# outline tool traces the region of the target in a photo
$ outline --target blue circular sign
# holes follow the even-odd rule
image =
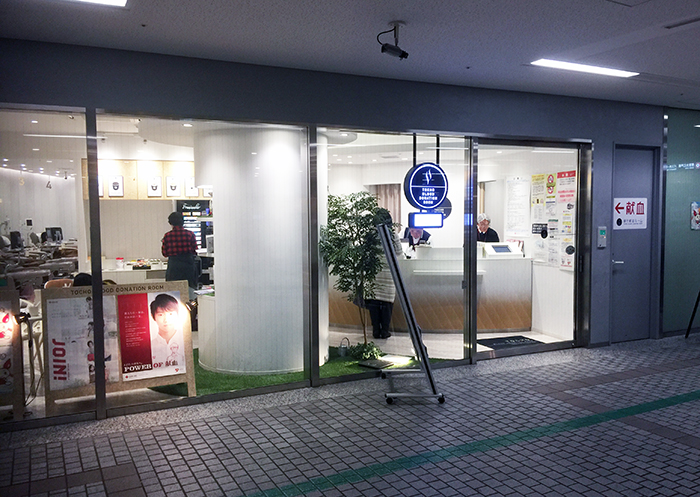
[[[437,208],[446,199],[448,188],[448,181],[445,173],[437,164],[426,162],[415,166],[408,172],[404,180],[404,193],[409,203],[414,207],[425,210],[431,210]]]

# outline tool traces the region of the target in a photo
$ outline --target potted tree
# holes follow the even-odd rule
[[[320,253],[329,268],[329,273],[337,277],[334,288],[347,296],[347,300],[357,305],[363,332],[365,349],[377,348],[367,342],[367,317],[364,311],[364,298],[373,298],[375,278],[382,268],[383,253],[373,221],[374,215],[379,207],[375,196],[368,192],[359,192],[346,195],[328,195],[328,224],[321,227]]]

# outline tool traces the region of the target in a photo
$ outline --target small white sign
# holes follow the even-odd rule
[[[647,219],[648,205],[647,198],[614,198],[613,207],[613,230],[630,229],[647,229]]]
[[[166,197],[181,197],[181,180],[179,177],[169,176],[166,179]]]
[[[108,197],[123,197],[124,193],[123,176],[112,176],[109,183],[108,190]]]
[[[194,197],[199,197],[199,189],[195,185],[195,177],[187,177],[185,180],[185,188],[186,196],[191,198]]]
[[[150,177],[148,184],[148,197],[162,197],[162,177],[158,176],[159,177]]]

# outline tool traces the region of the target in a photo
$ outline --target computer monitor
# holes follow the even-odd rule
[[[58,243],[63,241],[62,227],[46,227],[45,231],[47,235],[47,241],[50,242]]]
[[[20,249],[24,248],[23,238],[22,237],[20,232],[18,231],[11,231],[10,234],[11,245],[11,249]]]
[[[483,246],[483,255],[487,258],[504,258],[502,259],[520,258],[525,257],[517,242],[480,242],[477,244]]]

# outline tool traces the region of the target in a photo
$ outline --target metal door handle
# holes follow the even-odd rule
[[[624,261],[614,260],[612,260],[612,264],[616,265],[617,264],[624,264]]]

